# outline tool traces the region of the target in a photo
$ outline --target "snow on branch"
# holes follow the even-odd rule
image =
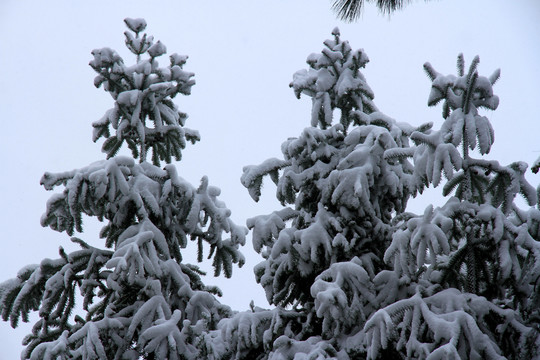
[[[138,165],[131,160],[121,156],[98,162],[73,172],[57,174],[46,173],[41,181],[49,190],[56,184],[65,183],[65,191],[52,197],[42,218],[42,225],[72,235],[75,230],[82,231],[82,213],[110,221],[101,233],[107,238],[107,245],[121,247],[122,241],[130,231],[130,224],[142,224],[152,222],[161,229],[153,232],[159,235],[153,239],[163,239],[157,253],[167,257],[172,256],[181,261],[179,250],[187,245],[187,236],[207,242],[219,249],[215,256],[223,256],[222,249],[230,254],[226,258],[234,262],[243,263],[243,258],[236,249],[245,243],[246,229],[235,225],[229,218],[230,212],[217,198],[220,189],[208,185],[208,180],[204,178],[201,187],[197,189],[176,174],[175,168],[169,167],[163,170],[146,163]],[[231,233],[230,243],[222,238],[222,232]],[[141,236],[139,228],[134,232]],[[226,267],[227,276],[231,274]],[[137,248],[144,243],[137,243]]]
[[[447,289],[427,298],[423,298],[417,294],[409,299],[401,300],[378,311],[368,321],[365,326],[366,334],[365,342],[367,349],[368,359],[376,359],[382,350],[386,349],[390,346],[394,346],[403,356],[415,358],[440,359],[457,358],[476,358],[505,359],[495,339],[500,338],[501,334],[485,334],[486,329],[482,324],[496,318],[501,322],[499,329],[502,334],[504,327],[515,327],[522,332],[523,341],[532,329],[523,328],[516,319],[513,310],[500,308],[484,298],[471,294],[463,294],[455,289]]]

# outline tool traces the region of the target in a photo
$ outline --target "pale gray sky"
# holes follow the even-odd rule
[[[177,164],[180,175],[196,186],[203,175],[208,175],[211,183],[223,189],[221,197],[232,211],[234,220],[241,225],[249,217],[279,209],[273,185],[267,184],[260,204],[255,204],[239,181],[244,165],[259,163],[270,157],[280,156],[280,143],[309,125],[311,101],[307,98],[297,100],[288,85],[295,71],[307,67],[304,60],[311,52],[318,52],[336,24],[353,48],[364,48],[371,60],[363,72],[375,93],[375,101],[380,110],[397,120],[417,124],[433,120],[436,128],[441,124],[440,108],[428,109],[426,103],[431,84],[421,68],[429,60],[440,73],[455,73],[456,56],[463,51],[467,64],[477,54],[481,57],[480,74],[487,75],[500,66],[503,75],[494,88],[501,100],[499,110],[487,114],[495,129],[496,139],[491,156],[506,164],[519,159],[530,163],[540,156],[540,117],[537,112],[540,101],[540,3],[536,0],[460,0],[418,1],[389,18],[381,15],[369,4],[358,23],[345,24],[337,20],[330,10],[330,1],[286,0],[129,1],[49,1],[3,0],[0,4],[0,33],[2,40],[0,55],[0,152],[3,156],[0,171],[0,196],[4,203],[0,210],[0,282],[14,276],[23,265],[40,262],[45,257],[56,258],[59,245],[74,251],[67,235],[41,228],[39,220],[50,194],[38,185],[44,171],[58,172],[79,168],[104,158],[100,145],[91,142],[91,124],[113,105],[109,95],[93,86],[94,73],[88,65],[93,49],[107,46],[118,50],[128,64],[135,60],[124,50],[124,17],[145,17],[148,23],[147,32],[164,43],[169,51],[191,56],[184,69],[195,72],[197,82],[190,97],[177,97],[178,107],[190,115],[186,126],[200,130],[202,141],[186,150],[182,162]],[[253,298],[258,306],[267,306],[262,289],[255,283],[252,268],[260,259],[248,243],[243,251],[249,262],[241,269],[235,269],[232,280],[205,278],[206,283],[219,285],[224,292],[223,302],[243,311]],[[29,325],[17,331],[0,322],[0,359],[18,358],[22,338],[29,330]],[[95,245],[102,245],[95,235],[97,226],[90,224],[81,238]],[[421,212],[430,199],[414,199],[414,211]],[[539,184],[540,176],[529,176],[534,185]]]

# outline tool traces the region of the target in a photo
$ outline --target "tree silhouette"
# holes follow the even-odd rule
[[[390,14],[402,8],[412,1],[410,0],[335,0],[332,6],[333,9],[337,14],[340,19],[350,22],[356,21],[361,14],[366,1],[369,2],[374,3],[383,14]]]

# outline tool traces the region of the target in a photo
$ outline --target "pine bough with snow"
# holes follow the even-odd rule
[[[269,159],[257,166],[246,166],[241,181],[256,202],[266,175],[275,183],[282,209],[248,219],[255,249],[264,260],[253,269],[273,309],[267,310],[254,306],[248,311],[234,313],[211,296],[216,290],[202,284],[197,267],[181,263],[181,251],[188,239],[210,243],[216,271],[231,275],[231,263],[243,261],[236,247],[244,241],[244,229],[229,222],[228,212],[216,198],[219,191],[203,181],[197,190],[178,177],[173,166],[157,167],[160,161],[179,157],[186,140],[198,140],[197,133],[183,127],[185,116],[178,112],[168,97],[189,92],[192,75],[181,70],[186,58],[172,55],[170,68],[158,68],[155,58],[165,52],[163,45],[139,34],[145,23],[128,19],[127,45],[139,58],[136,66],[128,69],[112,50],[95,51],[92,66],[99,73],[96,84],[105,86],[117,103],[95,126],[95,139],[105,136],[104,150],[110,159],[73,172],[45,175],[43,182],[47,189],[64,183],[65,193],[52,197],[42,223],[70,234],[81,229],[81,213],[109,221],[102,231],[108,249],[100,250],[74,238],[83,249],[20,271],[18,277],[1,285],[1,309],[4,320],[11,319],[13,324],[33,310],[39,310],[41,318],[25,341],[29,345],[23,356],[37,358],[139,358],[307,360],[334,359],[528,359],[540,356],[540,298],[537,284],[540,277],[540,215],[537,192],[525,179],[526,163],[518,162],[505,166],[482,157],[490,151],[495,136],[489,120],[478,112],[483,108],[496,110],[499,98],[492,92],[500,71],[488,77],[478,75],[478,56],[467,69],[462,55],[458,56],[458,75],[441,75],[427,62],[424,67],[433,84],[427,105],[443,104],[443,120],[439,131],[430,123],[414,126],[396,121],[376,108],[373,92],[360,70],[370,61],[363,50],[353,50],[336,28],[321,53],[308,56],[309,69],[296,72],[290,85],[299,99],[302,94],[312,98],[311,126],[282,144],[283,159]],[[440,207],[428,206],[422,216],[405,212],[408,199],[440,183],[447,202]],[[87,317],[70,320],[76,286],[82,293]],[[141,164],[130,158],[113,156],[124,142]],[[514,201],[520,193],[531,207],[520,209]],[[144,162],[151,149],[154,165]],[[223,232],[229,232],[232,238],[222,241]],[[117,131],[110,137],[109,126]],[[140,60],[146,52],[150,60]]]
[[[253,246],[265,260],[255,267],[256,280],[264,287],[269,302],[277,307],[272,310],[255,310],[222,321],[225,341],[235,359],[456,359],[496,359],[533,358],[539,355],[539,291],[537,285],[540,276],[539,209],[520,209],[513,201],[520,193],[532,207],[537,204],[537,192],[523,177],[528,166],[520,161],[504,167],[496,161],[473,157],[473,152],[481,156],[489,152],[494,140],[494,132],[488,119],[478,113],[481,108],[496,110],[499,101],[492,88],[499,77],[499,70],[489,77],[480,76],[477,71],[479,59],[475,57],[467,70],[462,54],[458,58],[458,76],[440,74],[427,62],[424,67],[433,84],[427,105],[443,104],[443,121],[439,131],[430,123],[415,127],[398,122],[380,112],[373,102],[374,96],[360,70],[369,61],[363,50],[353,51],[336,29],[322,52],[308,56],[309,69],[296,72],[291,86],[299,98],[302,93],[312,98],[311,126],[282,145],[283,159],[269,159],[260,165],[245,167],[242,181],[257,202],[264,176],[269,175],[277,186],[277,197],[285,207],[272,213],[252,218],[247,223],[253,234]],[[426,186],[441,184],[446,177],[443,192],[449,201],[440,207],[428,206],[421,217],[405,211],[408,198],[422,193]],[[333,123],[336,112],[340,115],[339,122]]]
[[[196,266],[182,262],[182,250],[191,240],[198,244],[200,262],[203,255],[203,242],[209,243],[216,277],[223,271],[227,277],[231,276],[233,263],[243,264],[243,258],[237,248],[245,242],[246,229],[230,221],[230,211],[216,198],[221,191],[203,178],[198,189],[181,178],[173,164],[159,168],[161,160],[170,163],[173,157],[179,160],[187,141],[195,142],[200,138],[197,132],[184,127],[187,115],[179,111],[171,100],[178,94],[189,95],[194,82],[193,74],[182,69],[188,57],[175,54],[170,56],[170,66],[160,67],[157,59],[166,53],[165,45],[144,33],[146,22],[141,19],[127,19],[126,46],[138,58],[135,65],[128,67],[116,52],[108,48],[93,51],[94,58],[89,65],[98,73],[94,83],[109,93],[116,103],[102,119],[94,123],[94,142],[104,136],[103,150],[108,158],[80,169],[56,174],[46,173],[40,182],[48,191],[63,185],[64,192],[51,196],[41,221],[43,225],[72,236],[75,231],[82,232],[82,215],[93,216],[105,223],[100,235],[105,241],[105,248],[94,247],[78,238],[72,238],[82,249],[68,254],[60,247],[60,258],[25,267],[15,278],[0,285],[0,308],[3,320],[17,326],[19,320],[27,321],[30,311],[38,311],[40,318],[24,341],[25,349],[21,358],[42,359],[157,359],[204,358],[206,352],[213,352],[209,331],[215,329],[222,318],[231,315],[230,308],[219,303],[214,296],[220,292],[217,288],[204,285],[201,278],[203,272]],[[72,315],[76,305],[76,292],[80,292],[84,316]],[[133,157],[115,156],[124,143],[131,149]],[[146,162],[151,150],[152,164]]]

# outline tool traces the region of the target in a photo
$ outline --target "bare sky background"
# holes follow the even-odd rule
[[[467,64],[476,54],[480,56],[479,74],[489,76],[497,67],[502,69],[501,78],[494,88],[501,101],[498,111],[487,113],[495,129],[496,140],[490,157],[506,164],[519,160],[531,163],[540,155],[540,114],[540,3],[536,0],[460,0],[418,1],[389,17],[381,15],[369,4],[359,22],[348,24],[340,22],[330,10],[330,1],[297,0],[115,1],[75,1],[1,0],[0,5],[0,35],[2,40],[0,54],[0,152],[2,159],[0,170],[0,242],[0,282],[15,276],[20,267],[58,256],[58,245],[75,251],[68,236],[40,226],[39,219],[51,194],[40,187],[39,180],[45,171],[56,172],[71,170],[105,158],[101,151],[101,143],[91,142],[92,122],[98,120],[113,103],[108,94],[93,86],[94,72],[88,65],[92,49],[106,47],[116,49],[128,64],[135,62],[124,47],[124,17],[145,17],[148,23],[147,32],[163,42],[171,53],[187,54],[190,58],[184,68],[195,73],[196,84],[190,97],[177,97],[177,105],[190,116],[185,126],[201,131],[202,141],[184,151],[184,158],[177,166],[180,175],[197,187],[202,175],[208,175],[211,183],[223,189],[221,197],[232,211],[232,218],[241,225],[250,217],[279,209],[273,184],[267,182],[260,204],[254,203],[239,181],[244,166],[280,156],[280,144],[288,137],[297,136],[310,122],[311,101],[307,98],[297,100],[288,85],[294,72],[307,67],[305,60],[310,53],[319,51],[335,26],[339,26],[343,39],[348,39],[354,49],[364,48],[371,60],[363,72],[375,93],[375,102],[381,111],[398,120],[417,125],[432,120],[437,128],[441,125],[441,107],[431,109],[426,106],[431,83],[421,68],[425,61],[430,61],[438,72],[455,74],[456,56],[463,51]],[[262,289],[255,281],[251,268],[261,260],[248,241],[243,251],[248,261],[242,269],[235,269],[231,280],[206,276],[205,283],[219,285],[225,293],[221,301],[238,310],[246,310],[252,298],[258,306],[268,306]],[[0,359],[18,359],[22,337],[30,331],[27,324],[17,331],[0,322]],[[411,209],[418,213],[430,202],[442,205],[437,188],[427,196],[412,200]],[[96,235],[100,226],[88,220],[85,233],[77,236],[96,246],[104,246]],[[540,182],[540,176],[528,176],[534,187]]]

